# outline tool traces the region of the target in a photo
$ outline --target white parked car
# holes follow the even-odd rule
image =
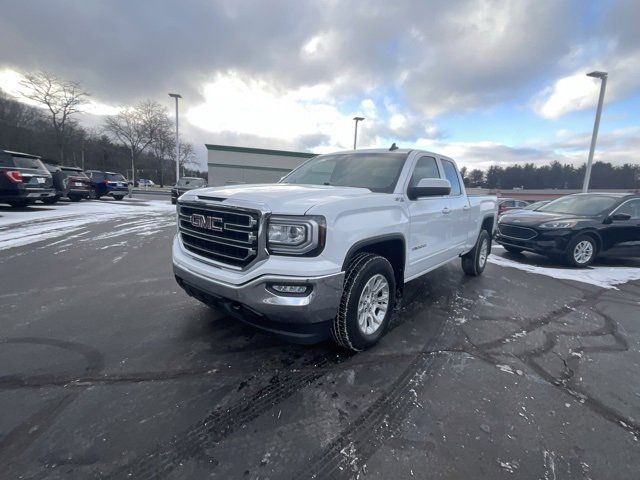
[[[359,150],[317,156],[304,163],[276,184],[239,185],[191,190],[183,194],[178,201],[178,231],[173,244],[173,268],[177,280],[187,293],[252,325],[300,343],[314,343],[331,336],[340,345],[355,350],[365,349],[376,343],[384,334],[403,284],[460,257],[467,275],[481,275],[487,262],[497,215],[497,199],[493,196],[468,197],[454,160],[438,154],[416,150]]]
[[[152,187],[156,185],[152,180],[146,179],[139,179],[138,183],[139,187]]]

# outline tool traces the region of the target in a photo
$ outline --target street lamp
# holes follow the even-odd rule
[[[601,79],[601,84],[599,97],[593,131],[590,147],[589,157],[587,163],[582,191],[584,193],[588,192],[595,147],[598,133],[604,98],[608,74],[607,72],[593,71],[595,72],[588,73],[587,76]]]
[[[178,99],[182,98],[180,94],[173,93],[169,93],[169,97],[175,98],[176,116],[176,147],[175,145],[176,151],[176,185],[179,178],[179,155],[180,151],[179,136],[179,130],[178,107]]]
[[[364,119],[366,118],[357,116],[352,119],[355,121],[354,144],[353,147],[354,151],[356,149],[357,137],[358,126],[358,122],[361,121],[366,120]]]

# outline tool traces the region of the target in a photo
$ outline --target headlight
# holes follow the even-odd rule
[[[268,250],[272,253],[280,254],[301,255],[306,254],[323,248],[326,228],[324,218],[317,216],[272,216],[269,221],[267,236],[267,244]]]
[[[577,224],[577,220],[562,220],[558,221],[553,221],[544,223],[539,226],[539,228],[548,229],[557,229],[572,228]]]

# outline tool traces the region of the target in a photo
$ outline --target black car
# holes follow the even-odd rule
[[[38,156],[4,150],[0,150],[0,203],[7,203],[14,207],[24,207],[38,199],[45,200],[56,196],[51,175]]]
[[[176,185],[171,189],[171,203],[176,205],[177,198],[186,192],[193,189],[206,187],[208,185],[204,179],[197,177],[183,177],[178,180]]]
[[[42,202],[46,204],[53,204],[57,202],[64,194],[64,177],[61,169],[59,166],[48,163],[44,163],[45,166],[50,173],[52,177],[53,186],[55,190],[55,194],[53,197],[41,198]]]
[[[508,251],[514,253],[529,251],[553,257],[562,258],[568,265],[576,267],[585,267],[591,264],[597,256],[605,252],[627,256],[640,256],[640,195],[611,193],[584,193],[565,196],[550,202],[534,211],[522,210],[505,214],[499,219],[495,240]]]
[[[106,172],[93,170],[89,170],[85,172],[89,176],[91,187],[91,198],[98,199],[104,196],[110,196],[117,200],[122,200],[129,192],[128,183],[122,174],[114,172]]]

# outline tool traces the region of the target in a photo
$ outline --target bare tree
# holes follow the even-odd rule
[[[180,144],[180,154],[179,165],[184,175],[184,170],[190,166],[194,166],[197,165],[196,156],[194,148],[191,143],[183,142],[181,139]]]
[[[85,104],[89,95],[78,82],[63,80],[48,72],[41,71],[36,73],[28,74],[21,83],[26,89],[23,96],[45,107],[49,112],[49,117],[55,133],[61,161],[65,161],[65,147],[72,125],[72,116],[80,112],[83,104]]]
[[[119,114],[106,118],[104,129],[130,150],[132,175],[131,180],[135,185],[135,163],[138,158],[160,135],[168,120],[165,107],[156,102],[147,100],[142,102],[135,106],[122,110]]]
[[[167,162],[173,159],[175,150],[175,138],[172,129],[172,125],[167,116],[165,117],[158,129],[156,136],[151,145],[151,151],[157,163],[160,176],[160,186],[164,187],[164,178],[165,166]]]

